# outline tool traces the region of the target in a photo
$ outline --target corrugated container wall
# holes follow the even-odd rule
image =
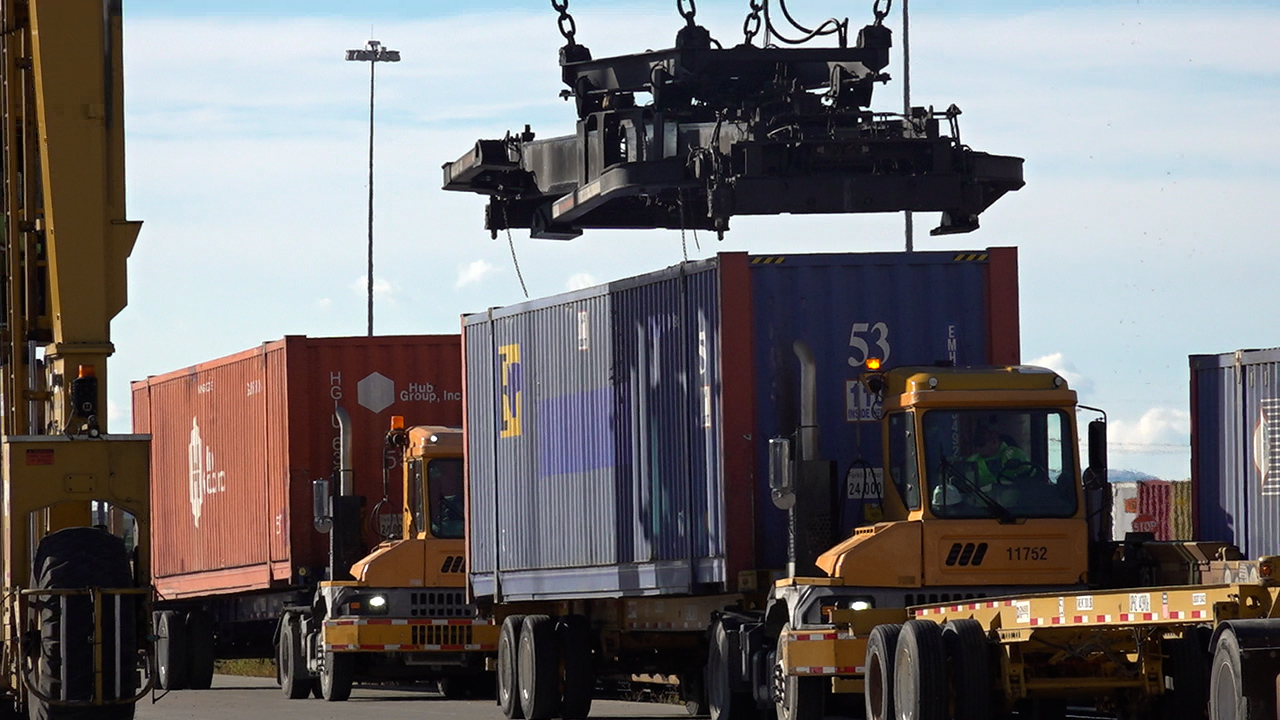
[[[1236,543],[1247,557],[1280,553],[1280,348],[1262,350],[1245,350],[1217,355],[1190,356],[1192,421],[1192,480],[1195,490],[1196,538]]]
[[[505,599],[588,597],[735,590],[740,571],[781,568],[785,563],[786,515],[769,501],[765,458],[767,438],[794,434],[799,417],[797,342],[809,347],[817,360],[820,456],[837,462],[843,503],[836,511],[843,531],[878,516],[880,479],[861,470],[880,463],[879,431],[868,399],[856,382],[868,357],[878,356],[891,365],[1017,363],[1018,359],[1016,251],[999,248],[988,252],[769,256],[728,255],[464,318],[469,479],[469,565],[474,592],[491,596],[498,584]]]
[[[327,564],[328,538],[313,529],[311,481],[332,476],[337,464],[338,434],[334,408],[344,406],[352,420],[355,493],[367,499],[366,513],[379,516],[379,526],[366,528],[365,542],[371,546],[387,531],[398,531],[402,493],[399,475],[393,468],[388,476],[386,504],[374,509],[384,497],[384,439],[392,414],[403,415],[410,424],[461,425],[461,353],[459,336],[410,336],[402,337],[313,338],[289,337],[240,353],[132,384],[134,432],[151,433],[153,568],[157,588],[168,598],[268,589],[301,583],[303,574],[318,576]]]

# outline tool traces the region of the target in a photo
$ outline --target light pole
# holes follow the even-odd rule
[[[373,261],[374,175],[374,98],[375,76],[374,70],[377,62],[400,62],[400,51],[384,48],[378,40],[369,40],[364,49],[346,50],[346,60],[368,62],[370,66],[369,135],[368,221],[367,287],[368,307],[368,335],[373,336],[373,298],[374,290]]]

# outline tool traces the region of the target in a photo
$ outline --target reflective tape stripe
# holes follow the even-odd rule
[[[808,666],[806,667],[797,667],[792,671],[797,675],[842,675],[865,674],[865,666],[844,666],[840,667],[832,666]]]
[[[403,652],[426,651],[493,651],[497,649],[497,645],[481,644],[449,645],[415,645],[393,644],[333,644],[325,643],[325,649],[331,651],[399,651]]]
[[[1155,613],[1121,613],[1119,617],[1121,622],[1147,621],[1151,621],[1155,619]]]

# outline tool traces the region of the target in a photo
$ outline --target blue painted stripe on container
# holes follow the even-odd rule
[[[612,467],[615,463],[610,400],[614,394],[611,388],[600,388],[541,401],[539,409],[540,424],[540,475],[545,476],[583,472]]]

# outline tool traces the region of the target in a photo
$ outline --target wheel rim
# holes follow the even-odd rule
[[[533,679],[535,670],[531,634],[522,633],[517,660],[518,673],[520,677]],[[522,702],[531,704],[532,696],[532,688],[526,686],[530,683],[521,682],[519,686],[519,692]]]
[[[917,694],[914,680],[915,672],[913,657],[909,649],[900,646],[895,659],[895,681],[893,691],[898,717],[904,720],[913,720],[915,716]]]
[[[512,701],[511,692],[513,665],[511,657],[512,651],[509,635],[504,634],[502,640],[499,644],[498,663],[498,687],[499,701],[506,706]]]
[[[1237,720],[1237,704],[1240,693],[1236,685],[1230,661],[1222,657],[1214,666],[1211,678],[1211,695],[1210,720]]]
[[[884,699],[883,679],[884,675],[879,654],[873,654],[868,661],[866,680],[866,688],[872,713],[872,720],[887,720],[881,717],[884,704]]]

